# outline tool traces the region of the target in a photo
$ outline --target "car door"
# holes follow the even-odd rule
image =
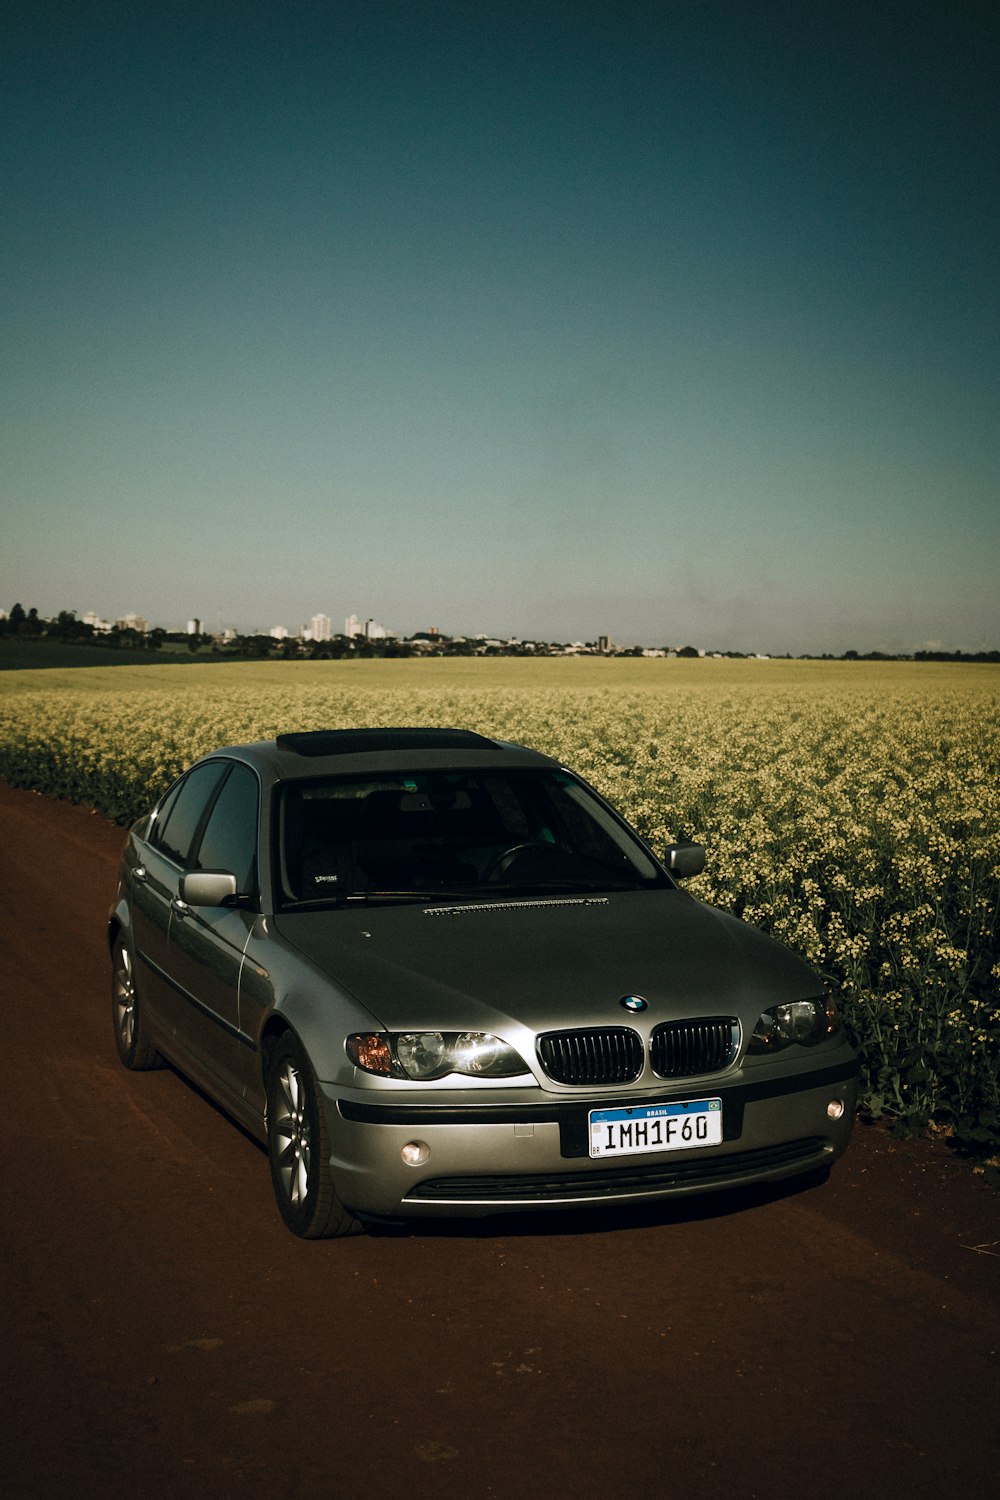
[[[257,1042],[240,1028],[240,977],[244,951],[257,916],[257,836],[259,796],[257,776],[245,765],[231,763],[186,856],[185,867],[192,871],[225,871],[236,876],[238,896],[234,904],[218,907],[193,906],[178,897],[172,904],[167,965],[171,981],[185,1002],[178,1016],[177,1041],[183,1046],[200,1077],[225,1103],[228,1097],[243,1098],[247,1076],[252,1074]]]
[[[184,1002],[172,977],[170,955],[170,927],[179,885],[194,838],[228,768],[225,761],[197,765],[170,790],[153,817],[144,838],[137,840],[137,861],[131,871],[130,909],[133,947],[137,968],[136,983],[144,1005],[169,1041],[175,1037],[179,1019],[183,1018]]]

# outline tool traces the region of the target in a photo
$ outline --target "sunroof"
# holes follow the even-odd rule
[[[363,754],[384,751],[451,750],[496,749],[495,742],[474,732],[463,730],[414,727],[326,730],[285,733],[276,737],[277,748],[305,756],[316,757],[343,754]]]

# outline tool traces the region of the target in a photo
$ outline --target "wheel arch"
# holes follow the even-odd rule
[[[308,1057],[308,1053],[300,1036],[284,1015],[279,1012],[273,1012],[267,1017],[259,1037],[259,1055],[262,1081],[266,1079],[271,1057],[279,1043],[287,1036],[292,1036]]]
[[[115,944],[122,936],[128,941],[131,937],[131,924],[127,902],[123,899],[119,899],[109,912],[106,934],[106,938],[109,955],[113,953]]]

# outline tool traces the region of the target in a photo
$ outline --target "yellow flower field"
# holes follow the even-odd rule
[[[1000,1144],[1000,956],[996,937],[1000,886],[1000,668],[974,665],[627,660],[500,659],[129,667],[0,673],[0,774],[9,782],[89,805],[123,822],[139,814],[191,759],[211,749],[288,730],[368,724],[449,724],[523,742],[557,756],[591,780],[657,848],[683,835],[706,843],[709,869],[688,888],[766,928],[817,967],[840,997],[862,1054],[867,1108],[919,1127],[933,1120],[986,1153]]]

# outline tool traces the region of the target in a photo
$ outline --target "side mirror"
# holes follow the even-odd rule
[[[237,894],[237,881],[235,875],[224,871],[195,871],[188,872],[181,876],[178,893],[181,900],[191,906],[218,907],[228,904]]]
[[[706,852],[703,846],[690,840],[682,840],[667,847],[665,851],[664,861],[670,873],[681,879],[696,876],[705,869]]]

